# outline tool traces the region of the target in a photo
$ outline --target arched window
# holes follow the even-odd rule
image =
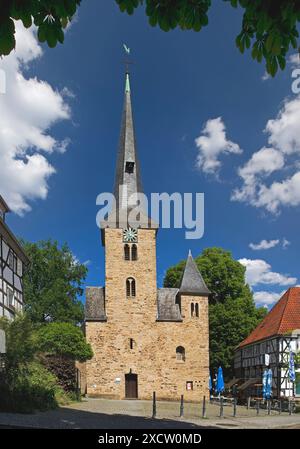
[[[199,305],[197,302],[195,305],[195,316],[198,317],[199,317]]]
[[[178,346],[176,349],[176,359],[179,361],[185,361],[185,348],[181,346]]]
[[[132,261],[136,261],[137,259],[137,245],[135,244],[133,244],[131,248],[131,259]]]
[[[136,287],[135,280],[132,278],[128,278],[126,281],[126,293],[127,297],[135,297],[136,295]]]
[[[195,316],[194,315],[194,303],[191,303],[191,317]]]
[[[125,244],[124,247],[124,259],[126,260],[130,260],[130,249],[128,244]]]

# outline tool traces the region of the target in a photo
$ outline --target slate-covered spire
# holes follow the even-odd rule
[[[181,281],[180,289],[179,290],[179,294],[198,295],[209,296],[210,292],[206,285],[198,268],[192,256],[191,251],[189,252],[184,272]]]
[[[130,86],[129,73],[126,73],[125,84],[125,93],[119,147],[115,178],[114,194],[117,202],[117,209],[120,208],[126,207],[125,189],[127,189],[128,200],[133,193],[142,193],[142,189],[139,164],[137,154],[135,135],[134,129],[132,109]],[[129,202],[128,207],[136,205]]]

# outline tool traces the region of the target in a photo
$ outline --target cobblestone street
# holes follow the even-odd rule
[[[166,429],[219,428],[300,428],[300,413],[290,416],[286,413],[279,414],[273,410],[269,417],[265,410],[261,410],[258,417],[255,409],[248,410],[244,407],[237,406],[237,418],[232,416],[233,408],[229,406],[224,406],[224,418],[219,418],[219,409],[217,405],[208,404],[207,411],[207,419],[201,419],[202,404],[185,404],[183,418],[179,418],[179,402],[157,402],[157,418],[152,420],[152,401],[143,401],[129,400],[125,401],[94,399],[86,399],[82,402],[53,411],[28,415],[0,413],[0,427],[10,426],[15,427],[58,428],[114,429],[152,429],[159,428]]]

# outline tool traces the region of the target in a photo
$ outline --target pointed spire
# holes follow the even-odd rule
[[[119,150],[116,169],[114,194],[117,202],[117,208],[126,206],[126,197],[128,200],[133,193],[142,193],[142,188],[140,176],[140,169],[137,154],[132,111],[129,74],[127,71],[125,81],[125,94],[123,111],[119,146]]]
[[[111,210],[103,223],[103,227],[124,228],[130,226],[136,228],[145,228],[158,229],[159,225],[152,220],[148,215],[148,211],[142,209],[143,205],[139,204],[138,198],[132,199],[132,195],[139,193],[143,193],[140,174],[140,169],[137,154],[132,111],[129,73],[127,70],[125,78],[125,85],[124,104],[122,117],[121,130],[118,155],[116,167],[114,191],[114,195],[116,202],[116,207]],[[128,215],[132,209],[137,206],[137,218],[134,217],[136,210],[130,218],[130,224]],[[104,235],[102,231],[102,241],[104,242]]]
[[[126,77],[125,90],[126,93],[130,93],[130,86],[129,73],[126,73]]]
[[[179,290],[179,294],[199,295],[208,296],[210,292],[206,285],[198,268],[193,258],[190,249],[189,252],[184,272],[181,281],[180,289]]]

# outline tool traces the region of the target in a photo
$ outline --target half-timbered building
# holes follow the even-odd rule
[[[29,262],[22,247],[6,223],[6,215],[10,210],[8,206],[0,194],[0,317],[14,318],[15,314],[23,309],[23,279],[24,267]]]
[[[235,381],[238,386],[239,391],[245,391],[249,395],[261,395],[263,371],[267,368],[272,370],[273,380],[273,397],[277,398],[295,396],[300,396],[300,366],[296,363],[296,383],[292,383],[289,378],[289,364],[290,350],[296,355],[296,362],[300,356],[300,287],[293,287],[288,290],[275,305],[262,321],[238,347],[235,352],[234,364],[235,372],[235,378],[231,383]]]

